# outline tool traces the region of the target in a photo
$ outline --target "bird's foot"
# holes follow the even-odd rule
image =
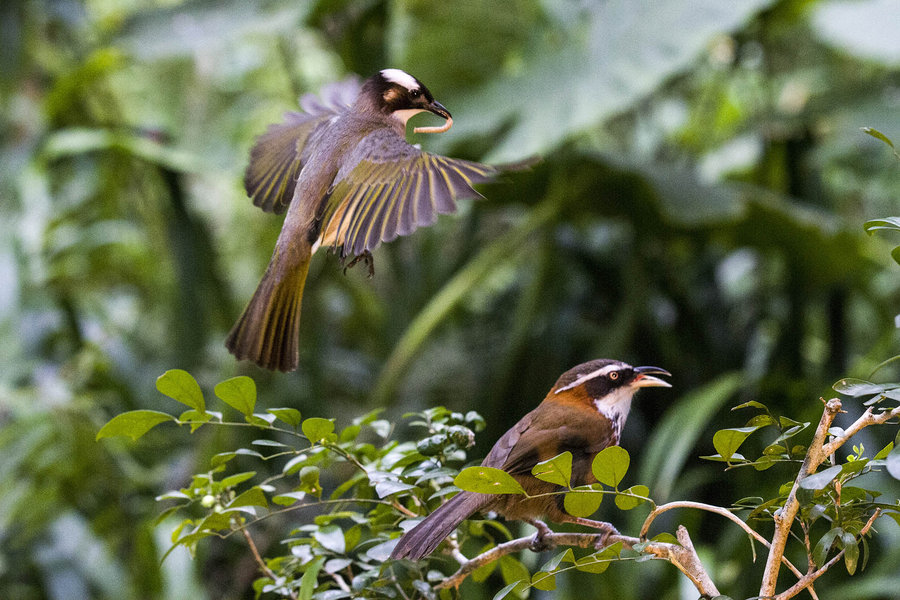
[[[370,251],[365,251],[361,254],[356,256],[348,263],[344,265],[343,271],[346,276],[347,270],[355,266],[358,262],[363,261],[367,267],[367,277],[371,279],[374,275],[374,258]]]
[[[535,519],[526,521],[537,529],[537,530],[532,539],[530,547],[531,550],[537,553],[551,549],[551,545],[545,540],[546,536],[552,533],[552,530],[542,521]]]
[[[599,521],[583,518],[573,518],[568,521],[599,530],[599,536],[594,545],[595,549],[602,549],[609,545],[609,537],[620,535],[617,529],[611,524],[607,522]]]
[[[600,530],[599,538],[597,540],[594,545],[595,549],[599,550],[605,548],[610,544],[609,540],[610,536],[620,535],[618,531],[612,524],[606,522],[596,521],[596,529]]]

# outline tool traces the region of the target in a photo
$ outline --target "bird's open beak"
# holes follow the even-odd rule
[[[642,366],[633,368],[636,375],[631,384],[632,387],[671,387],[670,383],[653,375],[659,375],[672,376],[669,372],[661,368],[653,366]]]
[[[451,116],[449,112],[442,104],[435,100],[434,100],[427,106],[427,110],[447,120],[451,119]]]
[[[447,131],[452,127],[453,121],[449,111],[441,104],[434,99],[425,109],[445,119],[445,123],[441,126],[435,127],[418,127],[414,128],[414,133],[442,133]]]

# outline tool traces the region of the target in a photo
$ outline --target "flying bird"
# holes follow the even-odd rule
[[[596,483],[591,467],[595,455],[609,446],[617,445],[635,393],[643,387],[671,387],[656,375],[670,376],[666,370],[651,366],[633,367],[618,360],[598,359],[577,366],[562,374],[542,402],[502,436],[489,452],[481,465],[504,470],[516,479],[531,497],[514,494],[482,494],[465,491],[460,492],[403,535],[391,554],[391,558],[417,560],[430,554],[462,522],[476,512],[494,511],[510,519],[527,521],[538,527],[538,537],[549,530],[540,519],[544,518],[557,523],[574,523],[597,529],[607,534],[616,533],[615,527],[608,523],[570,515],[564,511],[564,495],[551,493],[563,490],[561,486],[537,479],[531,474],[534,465],[568,451],[572,454],[572,487]]]
[[[360,83],[354,79],[326,86],[320,99],[308,94],[300,100],[304,112],[288,112],[283,123],[271,125],[253,146],[243,183],[254,204],[268,212],[287,213],[270,262],[252,298],[226,338],[226,348],[239,359],[246,359],[271,370],[292,371],[298,367],[301,302],[312,255],[322,246],[340,252],[341,261],[365,259],[372,273],[371,251],[380,244],[435,222],[438,214],[455,212],[457,199],[481,197],[472,185],[493,180],[500,173],[500,168],[425,152],[405,140],[406,121],[420,112],[430,112],[446,119],[442,127],[418,127],[415,133],[445,132],[452,124],[451,114],[417,78],[399,69],[384,69]]]

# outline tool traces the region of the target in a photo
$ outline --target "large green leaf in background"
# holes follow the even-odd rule
[[[509,161],[533,154],[547,154],[570,136],[600,124],[606,119],[633,106],[635,101],[651,93],[670,77],[686,68],[715,36],[736,28],[757,12],[772,4],[771,0],[698,0],[690,3],[679,0],[612,0],[605,2],[579,4],[579,9],[553,9],[552,23],[535,34],[519,60],[509,59],[505,69],[476,91],[452,102],[453,108],[466,116],[455,125],[457,135],[496,132],[512,120],[513,124],[487,158],[493,161]],[[429,43],[427,39],[407,38],[406,50],[397,55],[412,65],[433,60],[433,53],[423,51]],[[444,38],[445,55],[452,55],[455,46],[471,42],[464,32],[461,36]],[[427,21],[426,13],[421,11],[418,18]]]

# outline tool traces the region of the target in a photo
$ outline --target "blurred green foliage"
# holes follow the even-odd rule
[[[657,501],[686,497],[713,502],[774,494],[751,468],[725,478],[696,456],[713,453],[712,431],[744,424],[723,407],[757,398],[780,413],[811,421],[832,381],[845,375],[863,378],[898,346],[899,269],[889,256],[896,237],[864,235],[863,222],[897,215],[898,163],[886,145],[858,130],[865,125],[900,140],[900,56],[890,0],[625,1],[590,2],[385,0],[317,2],[25,0],[0,4],[0,542],[0,596],[14,598],[251,598],[256,569],[239,539],[207,545],[194,560],[175,551],[162,563],[172,525],[153,526],[156,493],[181,487],[217,453],[250,442],[241,431],[203,430],[179,437],[152,431],[136,444],[93,442],[103,422],[126,409],[159,410],[167,400],[154,391],[156,375],[174,367],[189,369],[206,385],[235,375],[252,374],[267,402],[348,425],[351,416],[385,406],[387,419],[439,404],[483,413],[488,424],[476,457],[538,401],[561,372],[581,361],[604,356],[665,366],[681,394],[670,406],[637,402],[622,441]],[[377,250],[375,279],[355,270],[343,276],[334,255],[316,258],[305,298],[300,371],[272,375],[234,362],[221,343],[260,278],[281,221],[254,208],[241,190],[241,175],[251,141],[303,94],[353,71],[365,76],[384,66],[402,67],[418,76],[453,113],[457,126],[442,137],[414,140],[443,153],[499,161],[541,154],[542,164],[483,190],[488,199],[463,206],[459,214]],[[826,584],[843,598],[888,598],[896,591],[899,530],[888,522],[874,542],[863,586],[829,573]],[[761,569],[735,531],[699,515],[682,515],[688,526],[704,532],[721,585],[740,589],[743,572]],[[601,592],[621,598],[676,598],[675,574],[658,565],[616,565],[605,573]],[[578,575],[560,579],[555,598],[589,594]],[[260,551],[277,538],[261,523]],[[895,362],[876,375],[896,381]],[[889,479],[874,486],[899,491]],[[641,590],[630,585],[640,567]]]

